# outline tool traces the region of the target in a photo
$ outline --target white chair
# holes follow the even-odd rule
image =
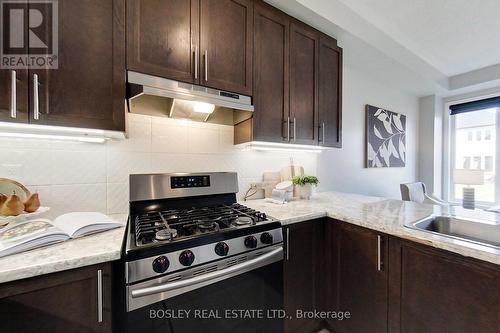
[[[402,200],[406,201],[410,201],[420,203],[426,203],[430,204],[446,206],[450,206],[451,204],[436,197],[427,193],[425,184],[421,182],[412,183],[400,184],[400,188],[401,192]]]

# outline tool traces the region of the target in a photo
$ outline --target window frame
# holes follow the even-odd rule
[[[451,175],[456,155],[455,146],[455,129],[456,131],[455,117],[450,115],[450,106],[452,105],[475,101],[495,97],[500,97],[500,92],[497,93],[458,100],[449,100],[444,103],[444,121],[442,155],[442,173],[443,177],[442,180],[443,196],[445,200],[454,203],[460,204],[461,200],[454,197],[454,188]],[[476,201],[476,207],[481,208],[486,208],[495,205],[500,205],[500,154],[495,157],[495,202]],[[496,117],[496,139],[495,143],[498,151],[500,148],[500,108],[497,108]],[[473,163],[471,162],[471,168]]]

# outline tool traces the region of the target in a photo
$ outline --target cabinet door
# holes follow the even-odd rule
[[[318,98],[319,120],[319,129],[318,138],[321,145],[329,147],[341,147],[341,121],[342,69],[342,49],[336,45],[336,40],[330,37],[321,35],[319,45],[319,75]]]
[[[207,86],[215,88],[248,95],[252,95],[252,82],[253,4],[252,0],[201,0],[200,41],[203,62],[202,83]]]
[[[0,72],[0,121],[28,123],[28,72],[24,69],[15,69],[11,70],[3,69]]]
[[[383,333],[387,332],[388,298],[388,270],[384,262],[387,257],[387,236],[370,230],[339,222],[334,242],[336,246],[336,256],[334,264],[337,268],[336,272],[337,292],[337,310],[342,311],[348,311],[352,314],[350,319],[336,322],[337,330],[342,333],[361,332]]]
[[[199,31],[199,0],[127,0],[127,68],[134,71],[192,83],[198,83],[199,73],[199,51],[198,47]]]
[[[395,275],[399,275],[401,280],[391,280],[391,286],[395,291],[397,306],[391,306],[391,332],[406,333],[470,332],[493,333],[500,333],[500,270],[498,266],[489,264],[443,251],[405,241],[395,240],[398,246],[393,246],[393,238],[391,238],[391,252],[398,253],[391,262],[391,269]]]
[[[88,267],[2,284],[0,288],[0,318],[2,318],[2,332],[45,333],[106,333],[112,331],[111,316],[111,274],[110,263]],[[102,320],[99,322],[99,303],[98,294],[99,284],[102,288]],[[98,275],[102,275],[100,281]]]
[[[317,259],[319,254],[317,250],[318,242],[318,234],[321,230],[322,220],[314,220],[290,225],[285,230],[286,249],[285,253],[284,272],[284,299],[286,313],[293,318],[285,320],[285,332],[289,333],[296,332],[318,332],[320,323],[312,319],[300,319],[296,318],[296,310],[311,311],[317,309],[317,304],[316,289],[318,282],[318,278],[316,271],[318,262]]]
[[[110,1],[94,0],[82,1],[58,0],[58,23],[59,43],[58,68],[47,70],[30,70],[30,121],[35,124],[54,125],[113,130],[124,130],[125,122],[125,32],[125,0],[114,0]],[[36,75],[38,79],[38,94],[36,94],[35,83]],[[39,108],[37,113],[36,104],[37,101]],[[44,31],[50,31],[48,26]]]
[[[289,96],[288,61],[289,47],[289,20],[285,14],[267,5],[256,2],[254,12],[254,103],[255,109],[253,117],[254,135],[254,140],[281,142],[288,141]]]
[[[317,73],[318,67],[318,43],[319,37],[315,30],[305,25],[298,22],[293,22],[290,27],[290,101],[291,133],[292,143],[311,144],[317,144],[317,128],[318,96],[317,92],[318,82],[318,77]]]

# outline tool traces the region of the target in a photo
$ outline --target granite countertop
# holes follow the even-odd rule
[[[127,215],[119,214],[121,215],[109,215],[115,220],[124,224],[124,227],[122,227],[91,235],[28,251],[0,258],[0,283],[66,270],[115,260],[120,259],[123,237],[126,229],[125,227]]]
[[[425,218],[431,214],[444,215],[454,215],[476,219],[483,219],[496,222],[500,226],[500,215],[477,210],[473,211],[463,209],[459,207],[450,208],[390,199],[338,192],[326,192],[315,194],[311,200],[297,200],[281,205],[269,202],[264,199],[247,201],[242,204],[261,211],[281,221],[283,225],[324,217],[328,217],[371,229],[395,236],[449,251],[465,256],[474,258],[500,265],[500,251],[491,247],[484,246],[408,228],[403,225]]]
[[[432,214],[454,214],[476,218],[480,217],[493,220],[500,225],[500,215],[483,212],[462,210],[458,207],[452,211],[446,211],[442,208],[437,206],[339,192],[326,192],[317,194],[310,200],[299,200],[280,205],[269,202],[263,199],[246,201],[242,204],[261,211],[281,221],[285,225],[325,217],[329,217],[392,235],[500,265],[500,251],[491,247],[483,246],[407,228],[403,224],[419,220]],[[122,227],[104,232],[17,254],[0,258],[0,283],[111,261],[120,259],[123,238],[126,228]],[[110,216],[125,225],[127,216],[123,214]]]

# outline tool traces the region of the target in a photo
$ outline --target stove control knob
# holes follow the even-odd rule
[[[169,266],[169,262],[168,258],[164,256],[160,256],[155,259],[152,264],[153,270],[157,273],[162,273],[166,272]]]
[[[184,266],[190,266],[193,262],[195,258],[195,257],[192,251],[188,250],[184,250],[179,256],[179,262]]]
[[[216,254],[220,256],[225,256],[227,255],[229,250],[229,246],[224,242],[220,242],[216,244],[215,249]]]
[[[256,237],[252,236],[248,236],[247,238],[246,236],[244,243],[247,248],[256,248],[257,246],[257,241]]]
[[[263,244],[272,244],[273,242],[273,237],[269,232],[265,232],[261,234],[260,239]]]

